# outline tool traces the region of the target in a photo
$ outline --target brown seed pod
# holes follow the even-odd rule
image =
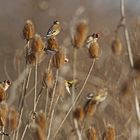
[[[97,104],[95,100],[89,100],[86,104],[84,108],[84,113],[85,111],[86,116],[93,116],[96,110],[96,108]]]
[[[45,115],[41,110],[38,114],[37,112],[36,121],[35,119],[36,124],[40,127],[44,134],[45,134],[46,128],[46,119]]]
[[[43,41],[40,35],[39,34],[35,34],[35,35],[32,41],[31,46],[31,52],[38,53],[42,52],[44,50],[45,46]]]
[[[6,99],[6,93],[3,88],[0,87],[0,102],[1,102]]]
[[[115,132],[115,128],[110,125],[108,125],[106,129],[105,136],[104,140],[116,140],[115,134],[116,136]]]
[[[23,35],[24,39],[26,39],[28,41],[33,38],[35,31],[34,25],[31,20],[27,20],[23,28]]]
[[[0,126],[5,126],[6,124],[6,120],[8,113],[8,106],[6,102],[1,102],[0,105]]]
[[[117,36],[112,42],[111,45],[112,51],[115,55],[119,55],[118,56],[122,54],[123,48],[121,41]]]
[[[90,45],[89,50],[90,58],[99,58],[100,54],[101,54],[101,52],[98,42],[92,42]]]
[[[87,136],[88,140],[98,140],[96,131],[94,127],[90,127],[87,131]]]
[[[6,127],[10,130],[8,131],[13,131],[17,129],[18,124],[19,114],[15,109],[16,108],[11,107],[13,108],[10,108],[7,116]]]
[[[57,38],[49,38],[47,41],[48,44],[47,49],[54,51],[58,51],[59,47],[58,43],[56,39]]]
[[[82,122],[84,118],[85,114],[84,116],[84,111],[82,106],[78,106],[74,111],[73,114],[74,120],[75,118],[78,122]]]
[[[81,21],[83,22],[80,22],[77,26],[74,37],[73,43],[74,47],[78,49],[79,48],[83,47],[84,44],[87,37],[88,31],[88,26],[86,21]]]
[[[58,53],[57,51],[53,57],[53,63],[54,67],[59,68],[66,63],[65,59],[66,61],[66,56],[64,51],[63,50],[59,50]]]
[[[48,88],[52,88],[53,87],[54,79],[53,73],[51,69],[50,70],[46,70],[43,76],[43,82]]]

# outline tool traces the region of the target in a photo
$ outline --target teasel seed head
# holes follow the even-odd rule
[[[94,127],[91,126],[87,131],[87,136],[88,140],[98,140],[97,135],[97,133]]]
[[[47,47],[48,50],[57,51],[59,50],[59,46],[56,38],[49,38],[47,41],[48,44]]]
[[[32,53],[29,54],[26,59],[27,59],[27,64],[34,65],[35,65],[36,61],[36,54],[32,52]]]
[[[8,113],[8,107],[7,103],[3,101],[3,102],[0,103],[0,126],[6,126],[6,120]]]
[[[62,50],[59,50],[58,53],[57,51],[53,57],[53,63],[54,67],[59,68],[65,64],[65,63],[69,61],[65,61],[69,59],[66,58],[66,55],[64,51],[65,50],[60,49]]]
[[[94,42],[90,44],[90,46],[88,50],[89,50],[90,58],[99,58],[99,57],[101,53],[101,52],[98,42]]]
[[[82,122],[84,118],[85,114],[84,115],[84,110],[82,106],[78,106],[74,111],[73,114],[74,120],[75,118],[78,122]]]
[[[45,114],[41,111],[37,113],[36,120],[35,119],[36,124],[40,127],[43,132],[45,133],[46,129],[46,121],[47,123],[46,119]]]
[[[53,87],[54,82],[54,78],[53,73],[51,69],[47,70],[46,70],[43,76],[43,84],[44,84],[48,87],[46,88],[50,88],[49,89]]]
[[[31,52],[38,53],[43,52],[44,51],[44,47],[45,47],[44,43],[40,35],[39,34],[35,34],[35,35],[32,40],[31,47]]]
[[[104,140],[116,140],[115,128],[109,124],[106,129],[105,136],[104,135]]]
[[[19,122],[18,118],[19,120],[19,113],[15,110],[16,109],[12,107],[11,109],[10,107],[7,117],[6,126],[9,130],[10,131],[15,131],[16,130],[18,126],[18,120]]]
[[[34,25],[31,20],[27,20],[23,28],[23,35],[24,39],[26,39],[28,41],[33,38],[35,31]]]
[[[114,40],[113,40],[111,44],[112,51],[115,55],[119,55],[118,56],[122,54],[123,48],[121,41],[117,35]]]
[[[77,25],[76,30],[74,36],[73,43],[74,47],[78,49],[79,48],[83,47],[84,44],[87,37],[88,32],[88,28],[87,21],[82,21]]]
[[[85,115],[88,116],[93,116],[96,110],[97,102],[94,100],[89,100],[86,104],[84,108]]]

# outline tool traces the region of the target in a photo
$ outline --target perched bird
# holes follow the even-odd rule
[[[61,29],[60,22],[58,21],[54,21],[53,25],[50,27],[46,35],[47,39],[49,37],[54,37],[60,33]]]
[[[5,93],[7,89],[8,89],[11,84],[11,81],[7,80],[6,80],[2,82],[0,82],[0,102],[4,100],[5,100],[6,96],[6,93]]]
[[[99,33],[93,33],[93,34],[88,36],[86,42],[86,47],[89,48],[92,43],[97,42],[98,38],[100,37]]]
[[[76,79],[72,80],[67,80],[63,81],[65,82],[65,87],[69,94],[71,95],[71,93],[70,88],[74,85],[78,83],[78,80]]]

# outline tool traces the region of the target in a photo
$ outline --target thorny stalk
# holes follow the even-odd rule
[[[33,108],[34,114],[36,112],[36,108],[35,104],[36,106],[37,96],[37,59],[36,57],[35,66],[34,79],[34,101]]]
[[[77,135],[78,136],[78,140],[82,140],[82,136],[78,126],[78,123],[76,119],[74,119],[74,124]]]
[[[49,140],[50,135],[51,133],[51,129],[53,117],[54,111],[53,106],[54,98],[55,96],[57,83],[59,74],[59,70],[57,68],[56,73],[56,77],[53,89],[51,102],[50,105],[49,112],[48,116],[49,114],[48,119],[50,119],[49,124],[48,131],[47,140]],[[55,109],[55,104],[54,107]]]
[[[26,125],[22,134],[21,139],[22,140],[23,140],[26,132],[29,126],[29,124],[26,124]]]
[[[131,46],[129,35],[126,23],[125,7],[125,5],[124,0],[121,0],[120,7],[121,12],[121,16],[120,25],[119,24],[120,28],[122,26],[124,30],[124,33],[127,47],[129,58],[130,64],[133,69],[134,65],[134,64],[132,51]]]
[[[16,133],[15,136],[15,138],[13,139],[18,140],[19,132],[19,131],[21,124],[21,120],[23,113],[24,104],[25,98],[27,91],[28,85],[27,87],[29,80],[29,78],[31,74],[31,70],[30,69],[32,68],[27,67],[28,72],[25,83],[24,89],[23,98],[21,102],[21,108],[19,110],[19,120]]]
[[[5,130],[4,126],[2,126],[2,132],[6,131]],[[2,137],[2,140],[4,140],[5,135],[2,135],[1,139]]]
[[[74,102],[69,109],[64,118],[62,121],[54,134],[52,139],[54,139],[60,130],[67,118],[71,112],[73,108],[77,102],[81,95],[83,90],[84,89],[87,82],[89,78],[93,68],[95,64],[95,59],[93,59],[92,62],[90,69],[87,75],[83,85],[77,96],[74,101]]]

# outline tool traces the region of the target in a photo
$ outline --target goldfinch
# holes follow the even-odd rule
[[[0,102],[6,99],[6,91],[9,87],[11,85],[11,81],[7,80],[6,80],[2,82],[0,82]]]
[[[60,33],[61,29],[60,22],[58,21],[54,21],[53,25],[50,27],[46,35],[47,39],[49,37],[54,37]]]
[[[71,95],[71,93],[70,88],[74,85],[78,83],[78,80],[76,79],[72,80],[67,80],[63,81],[65,82],[65,87],[68,93]]]

